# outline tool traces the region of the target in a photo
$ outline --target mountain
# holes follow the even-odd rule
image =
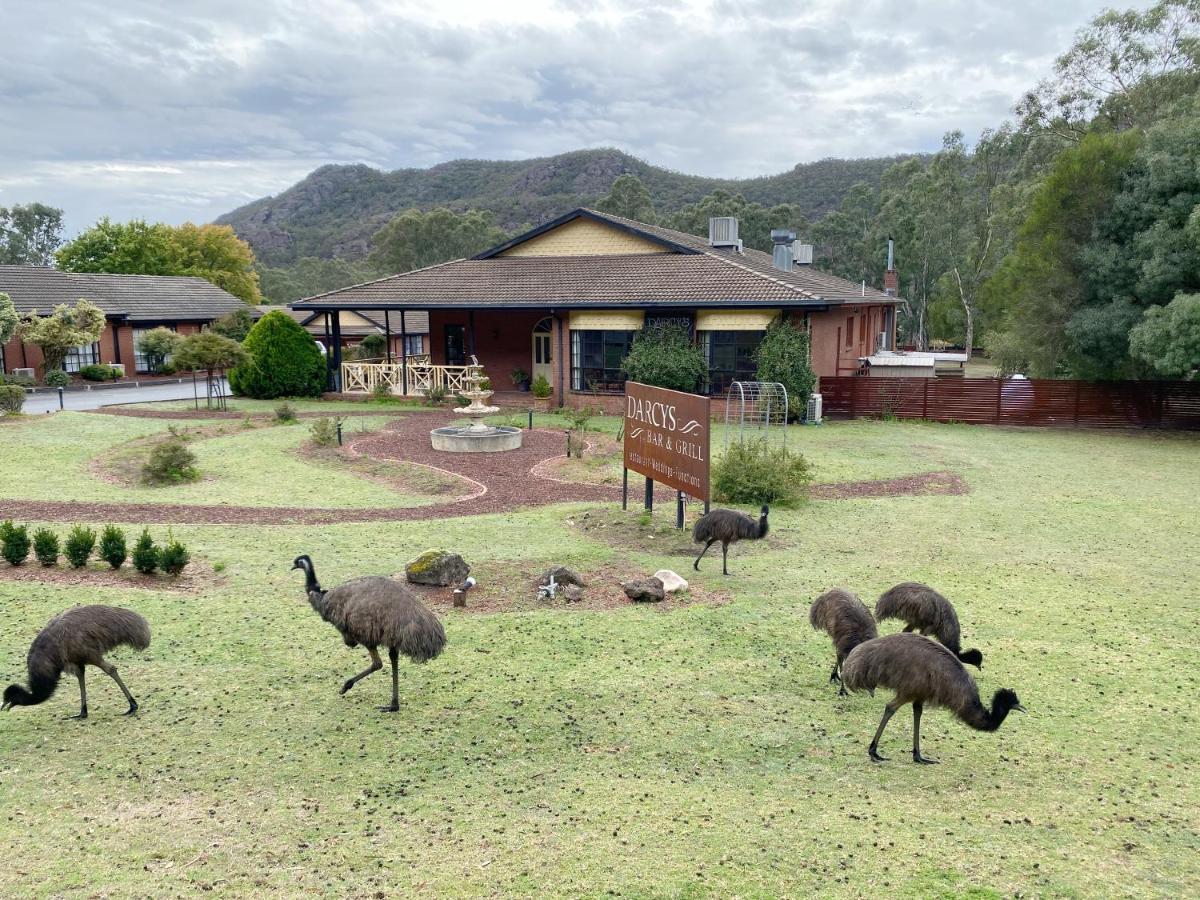
[[[654,166],[615,149],[577,150],[551,157],[516,161],[456,160],[425,169],[403,169],[386,172],[363,165],[328,165],[318,168],[301,181],[276,196],[263,198],[219,217],[218,223],[232,225],[238,234],[250,243],[262,264],[285,267],[302,257],[360,259],[369,252],[371,235],[394,214],[413,207],[424,209],[445,206],[458,211],[475,208],[493,211],[498,224],[507,230],[539,224],[569,209],[592,203],[607,193],[616,176],[630,172],[643,180],[660,212],[671,212],[718,189],[745,195],[746,199],[768,205],[791,202],[812,221],[838,206],[844,193],[859,181],[877,185],[884,169],[903,158],[829,159],[799,165],[781,174],[748,179],[721,179],[688,175]]]

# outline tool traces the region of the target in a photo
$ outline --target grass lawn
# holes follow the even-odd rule
[[[825,482],[955,470],[971,485],[968,495],[816,501],[793,511],[773,510],[770,538],[731,550],[729,579],[710,558],[697,576],[664,510],[654,526],[583,528],[588,504],[557,505],[491,516],[366,525],[173,528],[204,566],[223,569],[194,593],[0,580],[0,681],[22,680],[28,643],[50,616],[75,603],[115,603],[141,611],[155,630],[150,650],[112,657],[143,709],[128,720],[116,685],[90,672],[91,719],[76,723],[77,688],[66,679],[51,702],[0,717],[0,896],[268,896],[534,895],[667,897],[888,896],[1194,896],[1200,893],[1200,834],[1195,661],[1200,582],[1200,441],[1191,436],[854,421],[792,431],[788,444],[809,454]],[[492,570],[526,567],[530,578],[552,564],[649,572],[666,565],[734,597],[727,605],[583,612],[562,606],[516,613],[447,612],[447,653],[426,666],[402,669],[400,714],[377,713],[390,688],[385,671],[339,698],[340,683],[367,661],[307,607],[291,558],[310,552],[326,586],[365,573],[393,573],[431,545],[461,551],[483,584]],[[875,766],[865,753],[886,695],[839,698],[827,679],[833,650],[807,623],[809,601],[828,586],[847,585],[868,599],[906,578],[931,582],[956,602],[967,645],[983,649],[982,693],[1013,686],[1029,710],[992,735],[973,732],[941,710],[924,716],[923,749],[942,764],[923,768],[909,762],[911,713],[896,715],[880,748],[893,761]],[[118,498],[122,491],[91,476],[88,456],[166,427],[156,420],[63,414],[0,429],[0,497]],[[237,502],[279,503],[299,473],[287,451],[301,427],[257,429],[215,440],[203,466],[224,466],[209,486]],[[347,506],[372,503],[379,486],[322,473],[322,491]],[[291,493],[287,505],[319,505],[324,497]]]

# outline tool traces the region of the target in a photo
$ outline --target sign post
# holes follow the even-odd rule
[[[706,503],[710,500],[710,399],[705,397],[627,381],[625,398],[624,445],[624,468],[644,475],[646,479],[645,509],[653,509],[653,485],[656,481],[677,490],[677,526],[682,528],[682,496],[686,494]]]

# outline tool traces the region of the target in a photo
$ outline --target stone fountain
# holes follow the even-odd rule
[[[494,426],[483,423],[481,419],[499,412],[499,407],[486,405],[486,401],[494,394],[492,390],[482,390],[481,385],[484,380],[483,371],[476,357],[472,356],[472,364],[464,378],[467,389],[461,393],[470,400],[470,405],[453,409],[454,413],[469,421],[466,425],[459,424],[433,429],[431,433],[432,447],[436,450],[461,453],[482,452],[497,452],[517,449],[522,446],[522,429],[509,426]]]

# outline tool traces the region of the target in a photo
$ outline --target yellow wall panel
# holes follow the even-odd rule
[[[567,222],[539,236],[524,242],[504,252],[501,256],[595,256],[664,253],[664,248],[657,244],[627,233],[616,228],[583,218],[578,218]]]
[[[640,310],[581,310],[571,312],[569,326],[571,330],[640,330],[644,323],[644,312]]]
[[[729,310],[722,309],[718,310],[699,310],[696,315],[696,331],[761,331],[766,329],[770,323],[780,315],[780,309]]]

